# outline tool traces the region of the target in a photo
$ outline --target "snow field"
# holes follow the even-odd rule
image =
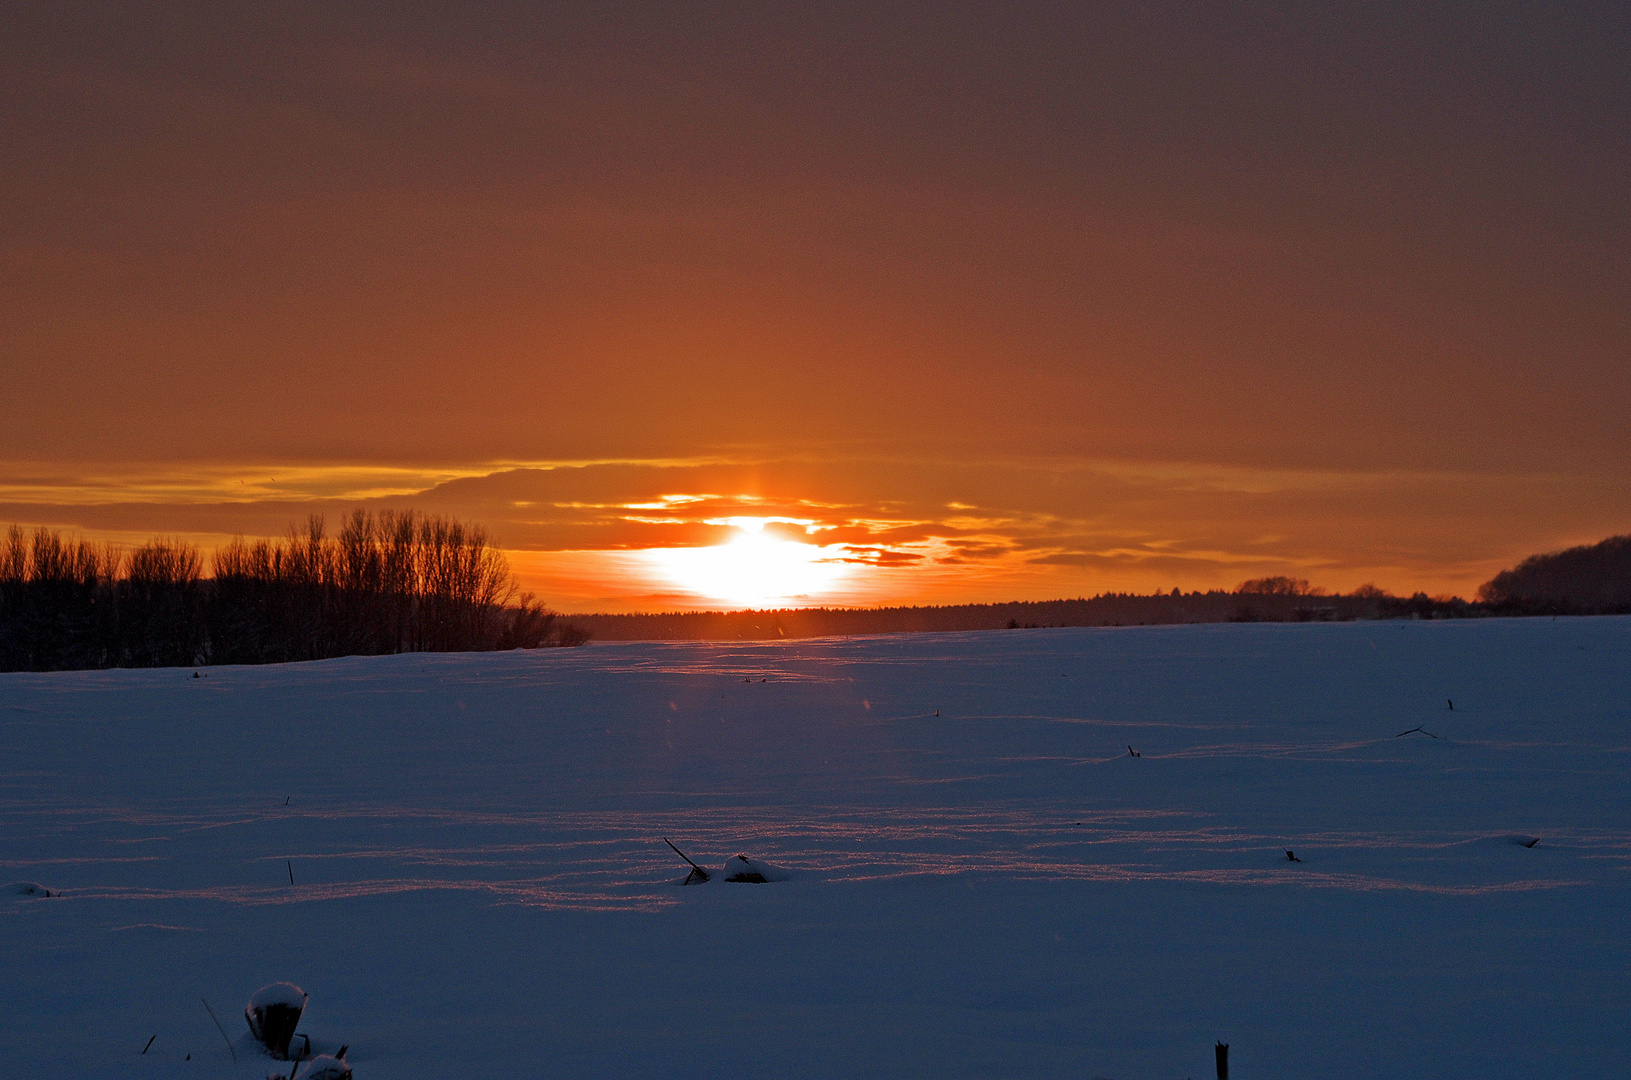
[[[622,644],[529,653],[364,658],[272,667],[0,675],[0,878],[39,887],[0,890],[0,1044],[20,1077],[263,1077],[280,1064],[254,1055],[241,1014],[252,991],[286,979],[312,995],[301,1026],[319,1053],[347,1044],[357,1077],[646,1077],[671,1073],[805,1077],[1211,1077],[1213,1041],[1230,1042],[1233,1077],[1630,1076],[1631,618],[1052,630],[739,644]],[[665,835],[711,872],[740,852],[787,873],[785,882],[678,886],[688,869],[659,839]],[[205,997],[235,1040],[236,1067],[199,997]]]

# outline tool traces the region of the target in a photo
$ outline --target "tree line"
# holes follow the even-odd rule
[[[1092,597],[1041,601],[910,607],[834,608],[574,615],[573,620],[600,640],[752,640],[913,632],[955,632],[979,630],[1246,622],[1292,622],[1403,618],[1439,619],[1472,617],[1489,613],[1479,606],[1455,597],[1394,596],[1374,586],[1363,586],[1347,594],[1330,594],[1300,578],[1271,577],[1244,582],[1235,589],[1201,592],[1107,593]]]
[[[1531,556],[1482,585],[1474,602],[1453,596],[1395,596],[1373,585],[1363,585],[1346,594],[1331,594],[1301,578],[1277,576],[1246,580],[1234,589],[1202,592],[1107,593],[1088,598],[1008,603],[854,609],[811,608],[767,610],[574,615],[575,623],[602,640],[751,640],[912,632],[953,632],[974,630],[1249,622],[1347,621],[1361,619],[1457,619],[1499,616],[1631,614],[1631,534],[1555,553]]]
[[[332,535],[319,515],[280,540],[232,541],[215,553],[209,578],[197,547],[156,538],[127,553],[109,545],[66,539],[55,530],[11,528],[0,545],[0,671],[278,662],[412,651],[466,651],[583,644],[591,636],[620,640],[735,640],[906,632],[1223,622],[1482,617],[1491,615],[1631,613],[1631,535],[1528,559],[1482,586],[1474,603],[1456,597],[1396,596],[1370,585],[1335,595],[1290,576],[1252,579],[1231,590],[1141,594],[1110,593],[1070,600],[920,607],[582,615],[566,625],[518,586],[502,553],[479,526],[410,511],[373,515],[358,509]]]
[[[211,577],[196,546],[157,537],[127,553],[111,545],[65,538],[56,530],[10,528],[0,546],[0,670],[58,670],[88,668],[253,664],[418,651],[472,651],[583,644],[589,635],[560,621],[529,593],[522,593],[505,557],[480,526],[412,511],[372,514],[358,509],[332,534],[319,514],[281,540],[234,540],[214,553]]]
[[[1560,552],[1530,556],[1514,567],[1498,574],[1479,589],[1479,601],[1502,614],[1631,614],[1631,535],[1612,536],[1596,544],[1577,546]]]

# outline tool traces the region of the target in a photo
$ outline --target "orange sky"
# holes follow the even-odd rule
[[[788,602],[948,602],[1226,586],[1266,573],[1462,594],[1523,555],[1631,530],[1630,94],[1620,66],[1631,39],[1622,7],[1587,5],[1559,12],[1424,5],[1343,16],[1275,7],[891,6],[715,6],[702,13],[642,5],[399,7],[387,18],[324,3],[257,13],[168,4],[164,11],[22,4],[1,41],[0,519],[120,538],[278,533],[308,512],[409,505],[486,521],[532,589],[568,611],[717,606],[641,552],[714,544],[738,535],[728,518],[787,518],[842,571]]]

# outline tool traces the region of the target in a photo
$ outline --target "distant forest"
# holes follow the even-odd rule
[[[203,577],[203,562],[196,547],[156,538],[126,554],[111,546],[67,539],[47,528],[28,533],[13,525],[0,544],[0,671],[266,663],[416,651],[470,651],[582,644],[588,635],[561,623],[529,594],[521,594],[506,560],[480,527],[410,511],[374,516],[357,510],[331,536],[319,515],[281,540],[232,541],[214,555],[213,576]]]
[[[1239,622],[1348,621],[1362,619],[1437,619],[1524,615],[1631,614],[1631,536],[1620,536],[1555,554],[1533,556],[1481,586],[1476,603],[1454,597],[1394,596],[1373,586],[1362,586],[1349,594],[1329,594],[1301,579],[1273,577],[1245,581],[1233,591],[1100,595],[1090,598],[970,605],[860,609],[791,609],[756,611],[571,616],[577,626],[601,640],[731,640],[1052,627],[1089,627]]]
[[[409,511],[375,516],[358,510],[332,535],[319,515],[279,540],[235,540],[216,552],[209,578],[196,547],[157,538],[127,553],[41,528],[29,533],[13,525],[0,544],[0,671],[265,663],[418,651],[469,651],[580,645],[590,640],[746,640],[907,632],[1211,623],[1631,613],[1631,535],[1527,559],[1483,585],[1473,603],[1456,597],[1396,596],[1370,585],[1346,594],[1329,594],[1299,578],[1269,577],[1246,581],[1232,591],[1108,594],[1088,598],[955,606],[573,615],[569,625],[519,588],[505,558],[479,526]]]
[[[1594,545],[1579,546],[1557,553],[1531,556],[1514,568],[1502,572],[1479,589],[1479,600],[1495,614],[1631,614],[1631,535],[1613,536]]]
[[[743,640],[889,633],[1238,622],[1350,621],[1358,619],[1475,617],[1485,613],[1480,606],[1454,597],[1395,597],[1369,586],[1346,595],[1328,594],[1300,579],[1274,577],[1246,581],[1234,591],[1141,594],[1104,594],[1090,598],[966,605],[856,609],[805,608],[758,611],[572,615],[573,623],[600,640]]]

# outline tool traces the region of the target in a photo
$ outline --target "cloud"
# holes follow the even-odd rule
[[[864,547],[853,545],[845,545],[846,561],[874,567],[905,567],[920,563],[927,557],[924,552],[880,547]]]
[[[741,534],[732,522],[751,518],[768,537],[818,546],[855,569],[837,592],[810,602],[946,602],[952,599],[1038,598],[1167,587],[1231,587],[1244,577],[1286,572],[1337,589],[1373,580],[1399,591],[1466,592],[1524,554],[1597,538],[1600,510],[1627,505],[1624,491],[1560,476],[1231,469],[1214,463],[1018,460],[966,463],[905,458],[745,458],[734,460],[573,463],[429,470],[218,465],[192,472],[96,469],[80,484],[69,465],[14,472],[0,503],[0,520],[48,524],[129,542],[157,533],[186,535],[208,546],[236,533],[276,536],[314,512],[336,519],[353,507],[441,512],[484,523],[508,550],[527,584],[556,603],[607,607],[681,603],[686,594],[654,576],[641,552],[721,544]],[[1512,540],[1511,507],[1546,508],[1553,526]],[[254,494],[237,480],[261,476]]]

